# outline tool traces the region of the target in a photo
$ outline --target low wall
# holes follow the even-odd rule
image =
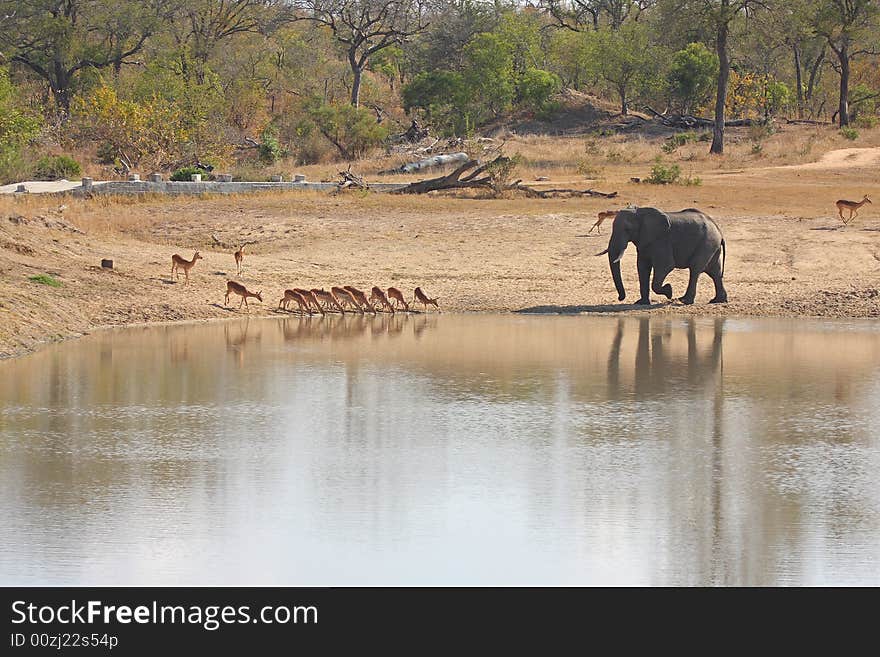
[[[305,181],[295,182],[222,182],[216,181],[184,182],[162,181],[157,182],[145,181],[108,181],[92,183],[89,188],[85,185],[68,191],[79,196],[88,193],[94,195],[123,195],[146,194],[185,195],[221,194],[242,194],[272,191],[334,191],[338,189],[337,183],[310,182]],[[370,190],[378,192],[388,192],[404,187],[406,183],[374,183],[369,185]]]

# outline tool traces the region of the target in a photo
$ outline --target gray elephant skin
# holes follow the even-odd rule
[[[687,290],[680,300],[686,304],[693,304],[699,275],[705,273],[714,281],[715,295],[710,303],[727,303],[727,295],[723,283],[724,261],[726,257],[726,244],[720,229],[711,217],[696,209],[687,209],[676,212],[665,212],[649,207],[622,209],[615,218],[608,248],[597,255],[608,254],[609,264],[620,302],[626,299],[626,294],[620,271],[620,261],[629,243],[635,244],[637,252],[637,266],[640,288],[640,297],[636,304],[650,305],[649,290],[672,299],[672,286],[664,281],[673,268],[688,269],[690,273]]]

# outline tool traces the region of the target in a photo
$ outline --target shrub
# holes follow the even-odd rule
[[[854,128],[848,127],[844,127],[840,129],[839,134],[846,139],[851,141],[855,141],[859,136],[859,132]]]
[[[208,175],[209,172],[197,166],[192,165],[183,167],[175,171],[170,177],[170,181],[192,181],[192,174],[200,174],[204,176]]]
[[[644,180],[651,184],[670,184],[677,183],[681,176],[681,168],[676,164],[667,165],[658,158],[652,168],[650,176]]]
[[[874,116],[860,116],[856,121],[856,125],[862,128],[869,129],[875,128],[878,124],[878,117]]]
[[[275,130],[268,127],[261,133],[261,143],[259,149],[259,159],[266,164],[273,164],[287,155],[287,151],[282,148]]]
[[[690,142],[698,140],[698,136],[695,132],[689,131],[687,132],[677,133],[667,138],[661,148],[664,153],[670,154],[677,150],[680,147]]]
[[[516,85],[516,99],[518,104],[534,111],[540,111],[546,107],[551,96],[560,90],[561,82],[558,76],[553,73],[543,70],[529,67],[519,78]]]
[[[41,274],[29,277],[29,280],[36,283],[45,285],[53,287],[61,287],[62,283],[53,277],[47,274]]]
[[[586,178],[594,180],[601,180],[604,176],[604,168],[597,166],[586,160],[580,160],[577,164],[577,172]]]
[[[82,169],[79,163],[71,157],[66,155],[61,155],[57,156],[45,156],[39,159],[36,164],[34,174],[37,179],[44,180],[54,180],[72,178],[81,175]]]

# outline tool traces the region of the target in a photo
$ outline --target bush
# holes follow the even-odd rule
[[[186,166],[179,169],[170,176],[170,181],[192,181],[192,174],[199,174],[206,176],[210,173],[202,167],[194,166]]]
[[[36,179],[43,180],[55,180],[73,178],[81,175],[82,169],[79,163],[71,157],[66,155],[60,155],[58,156],[44,156],[37,161],[34,172]]]
[[[551,96],[560,90],[561,82],[558,76],[553,73],[543,70],[529,67],[519,78],[516,85],[516,99],[518,104],[534,111],[539,111],[545,108]]]
[[[62,283],[53,277],[47,274],[41,274],[29,277],[29,280],[36,283],[45,285],[53,287],[61,287]]]
[[[287,151],[282,148],[275,130],[268,127],[261,133],[261,143],[259,149],[259,157],[262,162],[266,164],[273,164],[287,155]]]
[[[859,132],[854,128],[849,127],[845,127],[840,129],[839,134],[846,139],[851,141],[855,141],[859,136]]]
[[[690,131],[675,134],[667,138],[661,148],[664,153],[670,154],[677,150],[680,147],[690,142],[697,141],[698,135],[694,132]]]
[[[860,116],[856,121],[856,126],[867,129],[871,129],[875,128],[878,124],[878,117],[874,116]]]
[[[653,184],[672,184],[678,182],[681,175],[681,168],[676,164],[667,165],[658,159],[652,168],[651,175],[644,181]]]

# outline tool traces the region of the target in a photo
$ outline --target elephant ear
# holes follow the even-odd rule
[[[639,246],[642,247],[651,243],[665,236],[671,230],[671,223],[668,215],[654,208],[645,207],[639,209],[637,213],[640,219],[639,240]]]

